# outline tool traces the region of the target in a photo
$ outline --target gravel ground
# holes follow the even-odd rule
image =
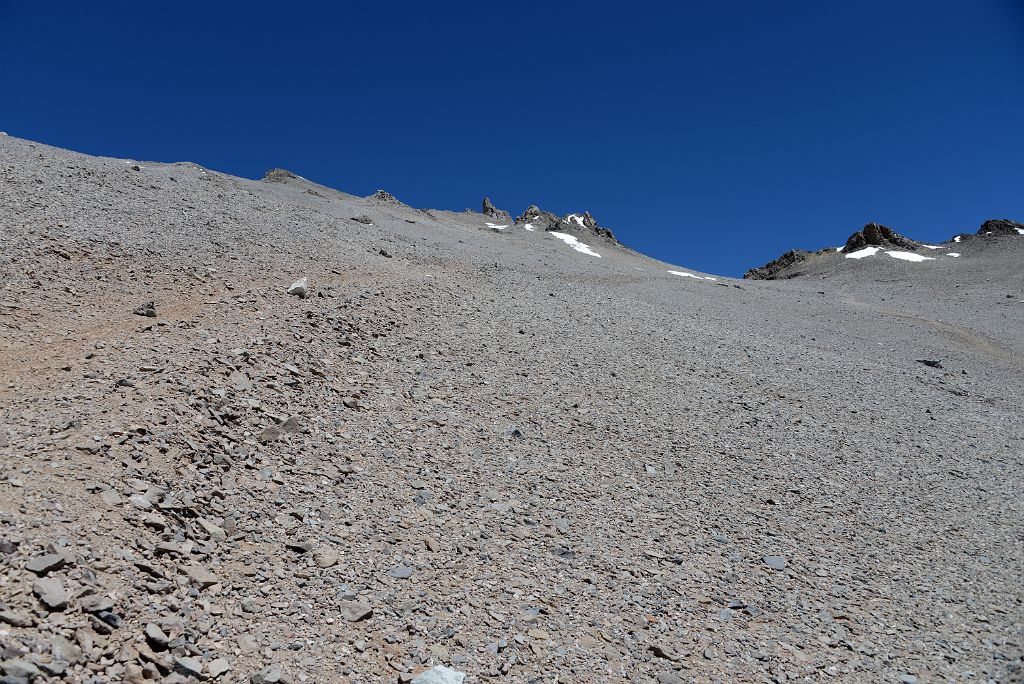
[[[572,241],[479,214],[413,209],[388,196],[358,198],[278,173],[269,182],[239,179],[195,166],[90,157],[10,137],[0,137],[0,656],[1,682],[462,682],[549,682],[1021,681],[1022,669],[1024,318],[1024,235],[975,236],[955,244],[959,256],[920,262],[825,255],[801,279],[737,281],[656,262],[582,226],[570,234],[600,258],[573,248]],[[305,297],[287,294],[304,277]]]

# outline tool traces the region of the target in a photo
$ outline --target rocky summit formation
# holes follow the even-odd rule
[[[188,165],[90,157],[11,137],[0,137],[0,684],[562,684],[1014,682],[1023,674],[1024,479],[1022,237],[971,238],[931,262],[823,253],[798,265],[846,268],[841,277],[748,282],[685,271],[599,238],[593,220],[527,212],[536,229],[487,230],[481,214],[416,209],[297,182],[265,183]]]
[[[613,233],[609,228],[600,226],[588,211],[581,214],[569,214],[561,218],[553,213],[540,209],[537,205],[530,204],[515,220],[516,225],[529,225],[533,228],[542,230],[563,232],[585,236],[596,236],[613,243],[618,243]]]
[[[382,203],[402,206],[406,206],[392,194],[382,189],[378,189],[368,198],[377,202]]]
[[[264,175],[262,179],[264,182],[275,183],[282,183],[299,177],[296,174],[286,169],[280,168],[274,168],[267,171]]]
[[[984,222],[979,229],[976,234],[981,236],[994,235],[1024,235],[1024,224],[1006,219],[991,219]]]
[[[761,267],[749,269],[744,275],[744,279],[763,280],[796,277],[800,273],[792,271],[792,267],[812,257],[815,253],[803,250],[795,249],[788,252]]]
[[[871,222],[865,225],[861,230],[854,233],[848,238],[842,250],[843,253],[848,253],[871,246],[887,248],[896,248],[914,250],[920,247],[920,243],[910,239],[883,225]]]
[[[486,216],[493,218],[499,221],[511,221],[511,215],[507,211],[499,209],[492,204],[488,197],[484,197],[482,204],[482,213]]]

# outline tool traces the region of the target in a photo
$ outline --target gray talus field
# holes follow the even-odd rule
[[[559,218],[536,208],[514,217],[414,209],[385,193],[357,198],[279,170],[256,182],[194,166],[96,158],[0,136],[0,522],[0,642],[4,682],[459,682],[553,682],[1014,681],[1022,674],[1022,537],[1024,236],[1009,233],[964,237],[917,261],[888,257],[889,245],[864,258],[822,252],[788,280],[734,280],[656,261],[628,249],[585,214]]]

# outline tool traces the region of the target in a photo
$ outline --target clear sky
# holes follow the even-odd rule
[[[920,0],[672,2],[322,2],[0,2],[0,131],[88,153],[162,161],[190,160],[232,174],[257,178],[269,167],[282,166],[326,185],[362,195],[383,187],[413,206],[477,210],[484,195],[516,215],[531,202],[556,213],[589,210],[628,244],[664,261],[734,276],[793,247],[816,248],[838,244],[867,221],[879,221],[919,239],[940,240],[994,217],[1024,220],[1024,0]]]

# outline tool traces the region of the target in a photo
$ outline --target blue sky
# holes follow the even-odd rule
[[[736,276],[792,247],[816,248],[839,243],[867,221],[879,221],[920,239],[937,240],[977,227],[987,217],[1024,219],[1024,6],[1019,0],[939,0],[628,3],[575,2],[305,3],[299,2],[39,3],[0,1],[0,131],[89,153],[166,161],[188,160],[249,178],[278,165],[330,186],[362,195],[384,187],[412,206],[477,210],[484,195],[516,214],[532,202],[557,213],[588,209],[627,243],[653,257],[710,272]]]

